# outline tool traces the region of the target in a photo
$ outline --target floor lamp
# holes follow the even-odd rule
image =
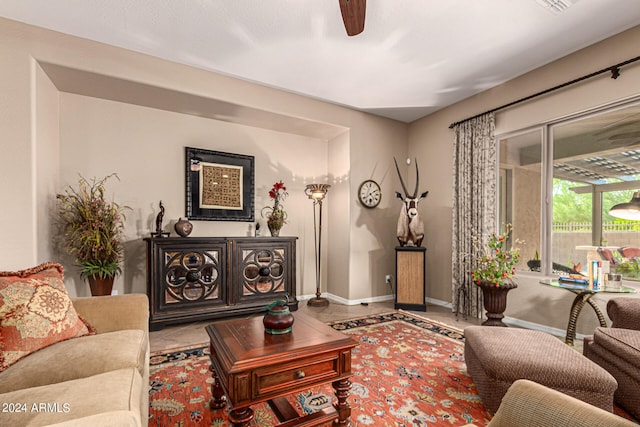
[[[308,305],[316,307],[323,307],[329,305],[329,301],[325,298],[321,298],[321,283],[320,279],[321,265],[321,243],[322,221],[322,202],[325,197],[330,185],[324,184],[310,184],[306,186],[305,193],[313,202],[314,216],[314,235],[315,251],[316,273],[316,297],[308,300]],[[316,204],[318,207],[318,215],[316,218]]]

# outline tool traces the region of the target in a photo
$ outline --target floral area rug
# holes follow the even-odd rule
[[[332,327],[354,337],[360,343],[352,352],[352,387],[349,403],[352,409],[351,420],[353,426],[455,426],[472,422],[478,426],[486,425],[490,418],[483,406],[464,364],[464,338],[461,331],[439,323],[403,312],[394,312],[353,320],[331,323]],[[209,407],[211,376],[209,369],[208,345],[151,354],[149,426],[226,426],[226,409],[210,411]],[[309,413],[331,405],[334,399],[333,389],[329,385],[290,396],[289,401],[300,414]],[[277,419],[266,403],[252,407],[256,414],[251,426],[272,426],[277,424]]]

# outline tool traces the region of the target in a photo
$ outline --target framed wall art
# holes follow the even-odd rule
[[[186,147],[186,215],[188,219],[201,220],[245,221],[254,222],[254,156],[229,153]]]

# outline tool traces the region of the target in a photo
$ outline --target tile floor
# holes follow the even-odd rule
[[[151,351],[164,350],[183,346],[200,344],[208,342],[208,336],[204,328],[210,321],[201,321],[203,322],[188,323],[168,326],[161,330],[150,333],[150,341]],[[299,303],[299,311],[310,315],[324,322],[350,319],[386,312],[393,311],[393,301],[374,303],[366,305],[344,305],[332,301],[328,307],[309,307],[304,300]],[[428,304],[426,312],[415,312],[415,314],[462,329],[466,326],[480,324],[481,320],[473,318],[464,319],[460,315],[458,321],[450,308]]]

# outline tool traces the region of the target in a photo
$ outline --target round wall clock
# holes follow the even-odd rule
[[[365,180],[360,186],[358,192],[358,197],[360,201],[365,207],[370,208],[374,208],[379,205],[382,196],[380,187],[378,183],[373,180]]]

